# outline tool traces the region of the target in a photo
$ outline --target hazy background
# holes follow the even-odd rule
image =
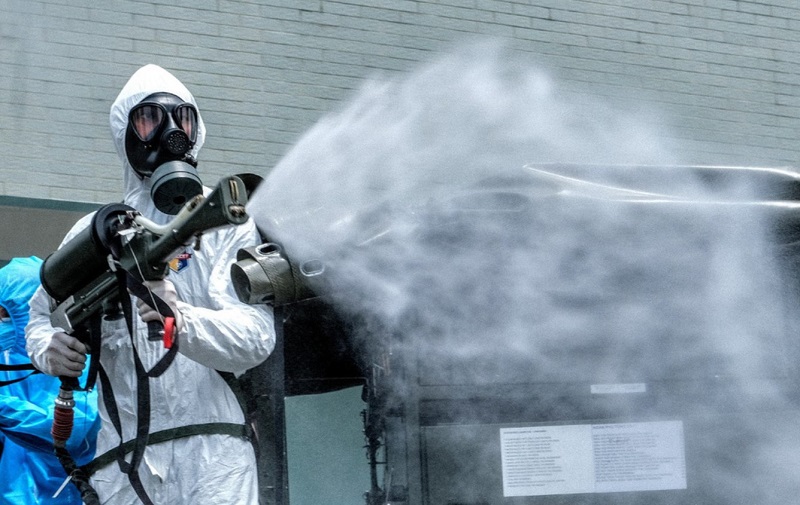
[[[276,165],[293,166],[302,154],[293,149],[311,131],[329,130],[331,142],[339,138],[330,120],[367,96],[369,105],[380,105],[385,94],[398,99],[398,89],[381,84],[398,78],[409,89],[427,78],[419,70],[476,38],[501,39],[526,65],[510,72],[518,78],[532,64],[534,81],[522,86],[537,104],[555,99],[551,112],[563,111],[558,124],[580,126],[593,114],[613,120],[609,132],[625,131],[645,141],[658,132],[659,146],[646,143],[645,154],[684,163],[774,166],[798,166],[800,67],[796,49],[800,40],[800,10],[794,0],[629,2],[620,0],[528,1],[482,0],[455,1],[305,0],[206,0],[184,1],[112,0],[91,5],[78,0],[0,0],[0,260],[33,253],[43,257],[55,248],[78,214],[118,198],[122,176],[108,131],[108,108],[127,79],[141,65],[154,62],[172,71],[196,94],[209,134],[200,158],[200,176],[210,185],[223,175],[244,172],[270,173]],[[362,447],[339,441],[360,438],[360,391],[355,389],[317,397],[291,398],[287,403],[293,504],[310,504],[335,497],[338,503],[360,503],[369,476]],[[478,93],[478,111],[506,95],[508,83],[502,79]],[[543,120],[521,112],[493,118],[499,126]],[[526,154],[503,159],[502,168],[512,170],[533,160]],[[375,155],[355,152],[358,145],[341,147],[344,159]],[[625,145],[596,151],[635,157]],[[448,87],[430,90],[432,107],[437,96],[447,97]],[[604,131],[573,132],[573,139],[589,134],[598,141]],[[415,186],[399,179],[403,194],[414,194]],[[404,153],[420,166],[426,153]],[[385,174],[397,160],[387,159],[378,164]],[[484,77],[496,70],[490,63],[477,77]],[[275,175],[276,188],[288,183],[282,175]],[[435,170],[425,177],[441,177],[444,172]],[[348,472],[361,470],[362,482]],[[406,139],[419,146],[420,138]]]
[[[784,378],[792,365],[787,327],[796,328],[798,322],[771,247],[771,210],[760,212],[745,202],[767,200],[762,179],[722,175],[718,181],[678,165],[680,146],[668,133],[649,126],[648,118],[664,114],[652,105],[622,108],[565,91],[561,83],[529,57],[492,43],[466,45],[393,80],[368,80],[352,98],[309,130],[274,168],[250,201],[249,212],[296,263],[319,259],[326,265],[334,302],[342,311],[373,313],[390,332],[403,336],[390,347],[395,353],[419,356],[419,371],[408,380],[435,384],[472,385],[530,383],[643,384],[672,393],[679,383],[724,383],[745,413],[766,402],[779,411],[794,409],[793,391],[783,391],[763,379]],[[784,460],[788,445],[800,451],[800,441],[793,430],[773,432],[767,418],[729,414],[717,406],[693,405],[691,416],[671,413],[686,421],[688,453],[701,446],[707,449],[689,460],[732,450],[715,429],[698,429],[688,417],[712,419],[747,438],[751,448],[728,454],[739,463],[731,470],[724,457],[703,462],[731,490],[725,503],[740,499],[743,492],[766,503],[781,503],[800,483],[793,473],[796,459]],[[576,177],[582,171],[561,169],[556,163],[592,165],[582,175],[593,184],[567,184],[534,168]],[[379,336],[365,333],[362,349]],[[468,488],[478,475],[469,475],[460,488]],[[549,422],[576,421],[554,415]],[[763,459],[751,466],[752,453]],[[700,478],[692,468],[688,480]],[[617,416],[645,414],[620,411]]]

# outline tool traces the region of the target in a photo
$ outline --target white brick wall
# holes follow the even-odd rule
[[[794,0],[518,0],[330,0],[184,0],[167,2],[115,0],[90,3],[71,0],[0,0],[0,195],[105,203],[119,197],[120,167],[108,134],[108,108],[129,75],[141,65],[152,61],[173,71],[196,94],[210,131],[200,159],[203,178],[210,184],[222,175],[245,171],[264,172],[273,167],[297,138],[327,112],[337,107],[365,78],[377,72],[405,72],[461,40],[480,34],[509,39],[514,47],[553,70],[561,85],[623,104],[648,99],[668,113],[662,120],[680,143],[686,163],[781,165],[800,166],[800,5]]]

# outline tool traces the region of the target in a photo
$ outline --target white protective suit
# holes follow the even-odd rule
[[[175,285],[184,322],[179,337],[179,353],[166,372],[158,378],[151,378],[151,433],[166,429],[209,423],[244,423],[244,417],[236,397],[217,370],[239,374],[263,362],[274,348],[275,334],[271,309],[266,306],[249,306],[238,301],[230,281],[229,269],[238,249],[259,243],[257,230],[251,218],[241,226],[228,226],[204,233],[199,251],[187,246],[188,259],[184,268],[170,272],[167,278]],[[253,447],[247,439],[230,435],[204,434],[148,445],[138,472],[148,495],[155,504],[258,504],[256,463]],[[139,69],[128,81],[111,107],[110,124],[117,151],[124,164],[124,202],[155,222],[164,223],[174,218],[157,211],[150,197],[150,179],[141,180],[128,163],[125,153],[125,133],[130,109],[148,95],[158,92],[169,92],[196,106],[194,96],[172,75],[154,64]],[[131,341],[123,319],[113,322],[103,321],[101,363],[110,378],[126,441],[134,439],[136,427],[136,383]],[[56,330],[49,322],[49,297],[40,287],[31,301],[31,316],[27,331],[27,349],[36,366],[45,366],[43,355],[48,341]],[[114,462],[98,470],[90,479],[103,503],[117,505],[140,503],[126,476]],[[161,343],[147,340],[147,325],[135,316],[135,343],[145,368],[149,370],[166,352]],[[99,407],[102,425],[97,442],[97,455],[118,446],[120,441],[102,401]],[[68,241],[92,222],[90,215],[80,220],[63,240]],[[204,141],[205,127],[198,115],[198,135],[193,154],[197,153]]]

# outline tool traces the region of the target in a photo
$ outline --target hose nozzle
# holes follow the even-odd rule
[[[67,442],[71,435],[73,427],[74,411],[75,402],[73,398],[73,391],[72,387],[62,384],[58,395],[55,400],[54,418],[51,433],[55,447],[65,447]]]

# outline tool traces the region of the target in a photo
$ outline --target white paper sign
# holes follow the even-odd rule
[[[504,497],[563,494],[680,489],[686,489],[685,453],[682,421],[660,421],[654,422],[500,428],[500,436]]]

